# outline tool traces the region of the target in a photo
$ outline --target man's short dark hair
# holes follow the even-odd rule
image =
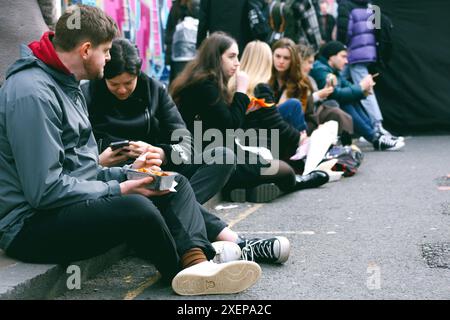
[[[117,38],[112,42],[112,46],[110,50],[111,60],[106,63],[104,70],[104,75],[106,79],[110,79],[115,77],[121,74],[126,72],[132,75],[139,75],[142,64],[142,59],[140,58],[138,49],[136,45],[132,43],[128,40],[124,38]]]
[[[55,35],[53,39],[53,43],[55,47],[64,51],[70,51],[77,47],[82,41],[90,41],[94,47],[113,40],[117,35],[119,33],[117,25],[112,18],[99,8],[80,4],[69,7],[58,20],[55,29]]]

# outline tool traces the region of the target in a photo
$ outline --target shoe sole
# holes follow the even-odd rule
[[[285,262],[288,260],[290,253],[290,243],[288,239],[284,237],[276,237],[280,243],[280,248],[284,248],[286,250],[280,250],[285,253],[283,254],[285,255],[279,255],[281,256],[277,259],[276,263],[280,263],[280,264]],[[287,250],[286,248],[287,246]]]
[[[382,150],[380,151],[396,151],[402,149],[405,145],[405,143],[401,141],[397,141],[397,142],[396,146]]]
[[[281,192],[279,188],[274,184],[262,184],[250,190],[249,190],[248,194],[247,201],[256,203],[260,203],[269,202],[275,199],[280,196]]]
[[[175,276],[172,282],[172,287],[175,292],[180,295],[201,295],[224,294],[230,294],[242,292],[256,283],[261,276],[261,269],[257,263],[246,261],[234,261],[225,264],[219,265],[223,267],[219,269],[213,274],[209,275],[183,274]]]
[[[230,200],[233,202],[245,202],[246,200],[246,190],[244,189],[235,189],[230,192]]]

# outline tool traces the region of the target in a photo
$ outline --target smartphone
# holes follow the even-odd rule
[[[334,78],[332,74],[328,74],[326,78],[326,87],[334,87]]]
[[[110,146],[112,150],[116,150],[118,149],[129,145],[129,140],[121,140],[123,141],[119,141],[110,143],[109,148]]]

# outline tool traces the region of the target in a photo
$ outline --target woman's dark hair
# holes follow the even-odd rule
[[[181,91],[186,88],[203,81],[207,79],[212,80],[218,83],[219,91],[221,94],[219,98],[231,103],[231,98],[227,88],[228,79],[223,72],[221,63],[223,54],[236,42],[232,37],[222,32],[215,32],[202,42],[195,59],[188,64],[182,72],[172,83],[170,89],[170,93],[176,104],[179,104]]]
[[[104,75],[106,79],[110,79],[115,77],[125,72],[134,75],[139,75],[142,64],[142,60],[139,55],[139,52],[137,46],[128,40],[124,38],[118,38],[113,40],[111,49],[110,50],[111,59],[105,66],[104,71]]]

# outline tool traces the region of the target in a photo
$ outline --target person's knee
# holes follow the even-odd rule
[[[289,103],[290,110],[294,112],[299,112],[297,111],[302,110],[302,105],[299,99],[291,98],[286,101]]]
[[[161,223],[163,219],[157,207],[153,204],[151,200],[141,195],[133,194],[131,195],[127,195],[122,197],[122,202],[118,208],[125,208],[124,211],[126,211],[126,218],[131,224],[140,223],[147,221],[154,223],[155,222]]]
[[[236,166],[236,157],[234,153],[231,149],[224,147],[218,147],[214,149],[214,161],[211,163],[223,166],[227,168],[227,171],[234,171],[234,170]]]

